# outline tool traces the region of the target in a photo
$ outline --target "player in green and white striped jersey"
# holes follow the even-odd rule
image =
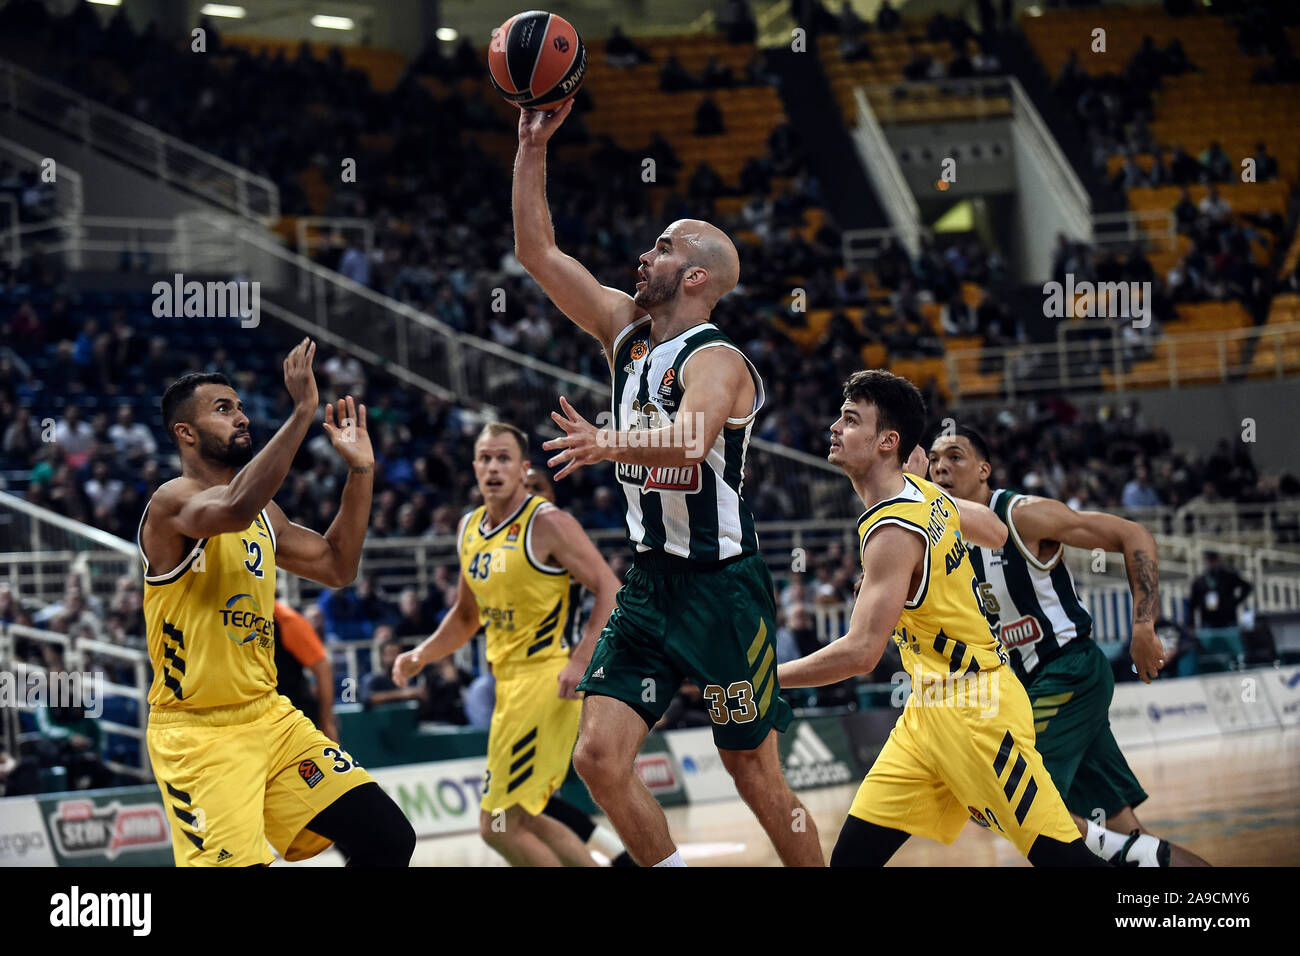
[[[610,364],[614,394],[607,421],[590,424],[560,396],[563,413],[551,416],[566,434],[545,443],[557,481],[583,466],[611,460],[624,495],[633,563],[579,689],[585,696],[574,765],[637,863],[648,866],[683,866],[661,809],[636,774],[634,760],[649,730],[663,714],[684,677],[696,682],[707,702],[720,761],[787,865],[823,865],[824,859],[813,821],[785,781],[778,756],[777,735],[790,725],[793,711],[781,695],[775,662],[775,606],[771,576],[758,549],[753,519],[742,497],[745,453],[756,414],[764,402],[764,387],[755,367],[711,320],[716,303],[739,283],[739,257],[728,235],[706,221],[680,220],[667,226],[639,258],[635,295],[599,283],[583,265],[558,249],[545,198],[545,143],[570,112],[571,102],[550,113],[522,111],[513,187],[516,257],[561,311],[600,343]]]
[[[1140,678],[1149,684],[1165,663],[1163,647],[1153,628],[1158,612],[1158,574],[1156,544],[1150,533],[1137,523],[1099,512],[1077,512],[1055,500],[988,487],[992,470],[987,443],[975,429],[960,425],[954,433],[937,435],[930,447],[930,480],[950,494],[989,505],[1009,529],[1007,546],[994,550],[972,546],[969,551],[988,615],[998,621],[1001,641],[1028,692],[1033,706],[1038,749],[1057,789],[1061,792],[1091,851],[1118,865],[1169,866],[1209,865],[1196,855],[1146,832],[1132,809],[1148,797],[1126,762],[1110,730],[1108,714],[1114,681],[1107,658],[1092,638],[1092,619],[1081,603],[1063,558],[1064,545],[1123,553],[1134,606],[1130,653]]]

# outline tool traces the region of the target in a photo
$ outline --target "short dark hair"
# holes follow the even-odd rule
[[[173,431],[174,425],[190,413],[189,406],[198,387],[208,384],[214,384],[233,387],[224,374],[213,372],[191,372],[183,375],[174,381],[166,390],[161,401],[161,407],[165,430],[173,442],[179,444]]]
[[[926,415],[924,398],[914,384],[905,378],[880,369],[854,372],[843,385],[844,400],[852,402],[863,401],[876,407],[878,428],[886,428],[898,431],[900,438],[897,453],[899,464],[903,464],[919,443],[925,426]]]
[[[991,461],[988,442],[980,432],[971,426],[962,424],[957,426],[952,434],[956,437],[963,437],[967,439],[978,458],[984,461]],[[937,438],[943,432],[939,432],[933,437]]]

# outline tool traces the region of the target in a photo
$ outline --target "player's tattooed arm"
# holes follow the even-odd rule
[[[1132,639],[1130,653],[1139,677],[1148,684],[1165,663],[1163,646],[1155,633],[1154,624],[1159,614],[1157,546],[1153,537],[1141,524],[1101,512],[1076,512],[1060,502],[1045,498],[1029,497],[1019,502],[1009,515],[1018,534],[1030,549],[1036,548],[1040,542],[1060,542],[1077,548],[1122,553],[1133,600]]]
[[[925,543],[915,532],[895,525],[881,525],[870,533],[864,549],[862,584],[855,602],[847,634],[810,655],[778,665],[778,683],[784,687],[810,687],[823,686],[872,671],[877,665],[911,593],[913,574],[925,556]]]

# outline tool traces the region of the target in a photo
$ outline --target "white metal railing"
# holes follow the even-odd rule
[[[374,224],[372,220],[359,218],[312,216],[304,216],[296,218],[295,225],[296,251],[311,260],[313,250],[326,240],[326,231],[341,233],[348,232],[360,234],[362,249],[368,257],[374,247]],[[299,291],[300,296],[306,296],[307,272],[301,272],[299,280],[303,283]]]
[[[20,226],[20,204],[15,197],[8,195],[0,195],[0,208],[3,212],[5,226],[0,239],[3,243],[0,247],[0,253],[7,261],[11,268],[17,268],[22,260],[22,246]]]
[[[11,62],[0,59],[0,106],[73,137],[94,149],[181,188],[241,217],[267,222],[280,218],[279,189],[270,181],[90,99],[66,87],[43,78]]]
[[[1009,74],[1005,78],[1012,92],[1013,116],[1013,130],[1018,130],[1020,143],[1037,154],[1037,158],[1051,172],[1051,179],[1061,185],[1057,197],[1063,211],[1071,223],[1071,231],[1077,238],[1084,239],[1092,234],[1092,206],[1089,194],[1017,78]]]
[[[1157,251],[1173,251],[1177,245],[1177,235],[1176,220],[1172,212],[1159,210],[1126,211],[1092,215],[1091,244],[1099,249],[1114,246],[1131,246],[1136,243],[1142,243],[1147,249]]]
[[[1005,118],[1012,113],[1012,93],[1006,76],[999,76],[867,84],[861,87],[871,106],[875,118],[880,123],[979,121],[990,118]],[[928,113],[922,106],[934,103],[936,108]]]
[[[122,763],[100,754],[101,761],[114,772],[148,780],[152,775],[144,741],[148,714],[149,664],[147,652],[139,649],[126,647],[91,638],[75,637],[55,632],[13,624],[0,626],[0,663],[12,673],[17,686],[25,687],[30,673],[51,674],[46,667],[29,664],[16,658],[16,646],[20,640],[59,647],[67,673],[98,673],[90,666],[105,658],[117,660],[132,668],[133,680],[129,685],[101,678],[96,687],[104,694],[135,701],[135,722],[124,723],[101,716],[95,718],[105,733],[129,738],[137,742],[134,763]],[[4,718],[1,730],[10,753],[18,754],[22,735],[19,712],[29,709],[21,699],[15,707],[3,707]]]
[[[852,133],[862,167],[871,182],[900,241],[912,257],[919,254],[922,224],[919,207],[875,114],[864,88],[860,87],[853,92],[857,105],[858,121]]]
[[[53,214],[47,219],[30,223],[21,223],[21,204],[12,199],[11,229],[6,244],[11,265],[16,266],[22,261],[23,236],[36,236],[40,245],[48,252],[57,252],[74,233],[84,207],[84,192],[82,178],[76,171],[62,164],[53,166],[54,180],[47,184],[53,187],[54,199]],[[14,164],[17,169],[33,172],[39,176],[44,175],[48,158],[11,139],[0,137],[0,154]],[[74,251],[68,258],[69,268],[81,268],[82,264]],[[12,197],[0,197],[8,206]]]
[[[1146,341],[1126,341],[1120,334],[1122,327],[1107,341],[1041,343],[1003,348],[951,350],[944,357],[949,385],[954,401],[983,398],[1006,399],[1041,393],[1100,388],[1118,391],[1144,387],[1181,387],[1231,381],[1243,376],[1280,378],[1300,374],[1300,322],[1249,328],[1166,335]]]

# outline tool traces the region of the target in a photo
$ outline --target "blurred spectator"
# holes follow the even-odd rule
[[[1226,654],[1238,663],[1244,659],[1244,653],[1239,622],[1239,610],[1253,589],[1253,585],[1230,568],[1221,564],[1218,552],[1208,549],[1204,554],[1205,570],[1193,580],[1189,602],[1189,610],[1197,625],[1197,636],[1201,649],[1210,654]]]
[[[615,23],[609,38],[606,43],[606,60],[612,66],[624,67],[653,62],[653,58],[648,51],[636,44],[624,34],[620,26]]]
[[[722,135],[726,130],[721,111],[715,101],[710,96],[705,96],[698,105],[695,116],[694,134],[702,136],[707,135]]]
[[[380,669],[367,674],[361,684],[360,701],[368,709],[389,704],[407,701],[415,701],[423,706],[429,697],[423,676],[418,677],[406,687],[399,688],[391,678],[393,665],[402,650],[401,644],[395,640],[387,640],[382,644],[380,652]]]
[[[135,420],[133,407],[127,403],[118,407],[115,423],[109,428],[109,436],[113,443],[114,450],[123,461],[135,464],[155,454],[157,450],[157,444],[149,428]]]

